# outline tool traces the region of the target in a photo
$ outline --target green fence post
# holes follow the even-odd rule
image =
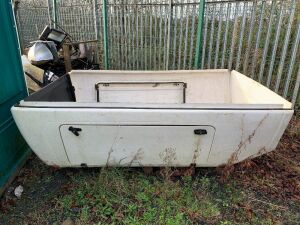
[[[53,16],[52,14],[53,19],[52,17],[54,23],[53,26],[55,28],[57,28],[57,21],[58,23],[57,14],[57,0],[52,0],[53,12]]]
[[[169,12],[167,13],[169,13],[168,17],[169,15],[168,28],[168,33],[167,46],[166,63],[165,70],[168,70],[169,68],[169,64],[170,52],[171,38],[171,34],[172,18],[173,14],[172,13],[173,8],[173,4],[172,0],[169,0]]]
[[[204,17],[205,7],[205,0],[200,0],[199,3],[199,13],[198,22],[197,35],[196,52],[194,68],[197,69],[199,69],[201,66],[201,59],[202,41],[202,33]]]
[[[107,23],[108,25],[107,16],[107,1],[105,0],[103,0],[102,8],[103,16],[103,29],[104,47],[104,67],[107,71],[109,68],[109,60],[108,43],[108,30]]]

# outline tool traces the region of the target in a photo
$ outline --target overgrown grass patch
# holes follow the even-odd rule
[[[79,218],[79,220],[112,224],[117,224],[121,223],[128,224],[189,224],[203,221],[220,219],[220,212],[222,205],[208,191],[212,186],[209,179],[193,179],[188,177],[175,181],[159,179],[157,176],[147,176],[138,171],[132,171],[128,169],[104,168],[97,174],[85,177],[78,175],[73,177],[73,182],[74,186],[70,192],[57,198],[57,205],[74,218]]]
[[[72,177],[68,187],[52,201],[56,202],[55,208],[57,218],[65,218],[70,217],[78,224],[229,224],[240,223],[249,224],[253,221],[268,222],[271,218],[264,218],[259,214],[254,213],[249,209],[243,205],[247,201],[248,197],[246,193],[242,190],[233,182],[221,185],[216,178],[205,176],[185,177],[175,180],[167,179],[155,176],[147,176],[138,169],[116,168],[103,168],[103,169],[89,173],[82,172],[76,173]],[[54,222],[54,218],[47,218]]]
[[[44,195],[39,195],[37,200],[25,197],[19,201],[24,201],[23,207],[31,207],[35,210],[26,210],[21,213],[18,204],[10,209],[10,217],[4,217],[8,224],[20,224],[20,220],[24,224],[61,224],[65,219],[70,218],[77,224],[167,224],[172,225],[183,224],[274,224],[279,221],[288,221],[292,224],[300,218],[293,212],[297,211],[297,207],[291,211],[278,208],[274,205],[263,204],[257,201],[252,201],[248,196],[255,196],[250,190],[239,187],[234,180],[229,180],[225,183],[221,183],[216,175],[203,174],[203,169],[197,170],[195,176],[185,176],[173,179],[156,175],[146,176],[141,169],[125,168],[103,168],[102,169],[58,170],[53,173],[63,173],[68,179],[55,194],[49,195],[46,189]],[[42,184],[54,183],[55,177],[42,175],[38,181],[34,176],[26,182],[34,181]]]

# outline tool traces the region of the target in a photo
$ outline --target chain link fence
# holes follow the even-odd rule
[[[194,69],[197,46],[199,16],[202,13],[199,6],[200,0],[107,0],[107,8],[106,6],[108,35],[106,40],[103,30],[103,0],[50,0],[46,1],[38,0],[21,0],[18,5],[16,13],[17,22],[21,44],[23,48],[31,41],[36,40],[45,25],[54,25],[54,15],[56,14],[58,25],[69,33],[74,41],[96,40],[97,58],[103,69],[104,50],[104,42],[107,41],[109,68],[117,70],[161,70]],[[200,68],[205,69],[222,68],[235,69],[253,78],[299,106],[300,104],[298,99],[300,80],[300,52],[299,48],[300,32],[300,2],[296,0],[251,0],[245,1],[223,0],[206,0],[201,42]],[[53,2],[57,2],[54,8]]]

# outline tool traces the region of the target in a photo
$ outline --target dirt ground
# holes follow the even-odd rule
[[[268,154],[238,164],[215,169],[209,168],[197,168],[195,172],[173,170],[166,175],[163,170],[158,170],[158,173],[147,175],[140,169],[125,168],[121,169],[106,168],[98,169],[59,169],[46,166],[34,155],[30,158],[15,180],[7,190],[0,200],[0,224],[62,224],[66,219],[72,224],[299,224],[300,220],[300,120],[294,118],[282,138],[276,150]],[[14,194],[14,190],[19,184],[25,189],[19,199]]]

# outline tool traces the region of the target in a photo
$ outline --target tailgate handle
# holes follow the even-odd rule
[[[75,136],[79,136],[79,132],[83,130],[80,128],[78,128],[70,126],[68,130],[72,132]]]
[[[195,129],[194,132],[195,135],[206,135],[207,134],[207,130],[203,129]]]

